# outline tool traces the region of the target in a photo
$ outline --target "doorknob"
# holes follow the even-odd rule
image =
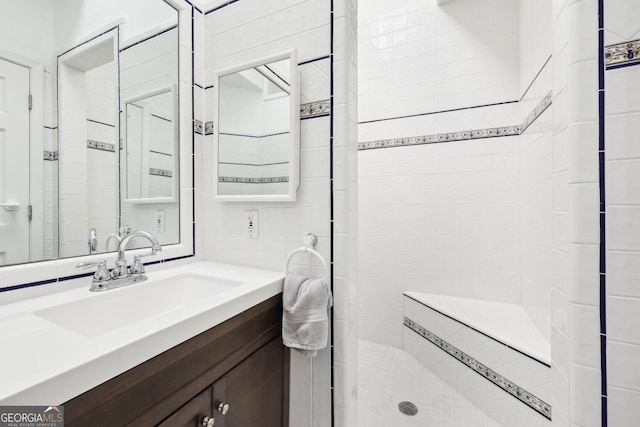
[[[0,203],[0,207],[4,207],[6,211],[15,211],[19,210],[20,206],[20,203],[10,200],[8,200],[4,203]]]

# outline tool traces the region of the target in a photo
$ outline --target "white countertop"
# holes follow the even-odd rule
[[[190,338],[215,326],[281,292],[284,274],[279,272],[200,261],[189,264],[148,273],[149,281],[101,292],[89,292],[91,278],[86,278],[86,287],[69,290],[0,306],[0,405],[58,405],[108,380]],[[144,304],[156,304],[152,297],[147,300],[146,295],[153,295],[155,284],[179,279],[189,273],[230,282],[221,290],[211,292],[211,297],[197,298],[186,305],[129,323],[118,322],[119,306],[115,306],[104,319],[78,317],[78,328],[66,328],[38,314],[63,304],[75,303],[82,307],[109,300],[93,300],[107,297],[122,301],[133,294],[134,306],[145,308]],[[99,327],[85,328],[90,332],[84,333],[82,324],[90,322]],[[100,329],[100,322],[111,322],[110,328]],[[136,287],[136,292],[126,293]]]

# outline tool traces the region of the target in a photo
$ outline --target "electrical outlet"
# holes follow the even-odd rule
[[[259,221],[258,210],[247,210],[246,213],[246,221],[248,236],[250,238],[259,238]]]
[[[155,231],[158,233],[164,233],[165,231],[165,211],[163,210],[156,210],[155,213]]]

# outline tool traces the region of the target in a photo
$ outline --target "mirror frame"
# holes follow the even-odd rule
[[[195,140],[194,129],[193,105],[194,85],[193,21],[192,17],[194,8],[187,0],[162,0],[178,12],[179,78],[178,88],[179,106],[179,187],[180,243],[162,246],[164,250],[144,264],[151,265],[195,257],[195,227],[194,184],[193,180]],[[80,262],[96,262],[104,258],[110,266],[116,261],[116,251],[100,254],[40,261],[0,267],[0,304],[21,298],[38,295],[32,289],[38,285],[53,284],[60,285],[55,287],[47,287],[47,292],[61,291],[60,286],[72,279],[85,278],[94,274],[78,271],[75,265]],[[89,34],[83,35],[82,39],[87,40],[113,27],[112,23]],[[130,249],[130,256],[145,253],[149,249]],[[8,291],[23,290],[28,293]]]
[[[173,203],[178,201],[176,196],[178,196],[180,178],[178,156],[174,155],[173,170],[179,173],[172,176],[171,192],[172,196],[156,197],[148,197],[132,198],[128,197],[128,161],[128,157],[125,153],[123,164],[120,173],[124,170],[126,176],[125,180],[120,180],[122,187],[120,190],[124,195],[121,199],[123,204],[129,204],[133,205],[140,204],[154,204]],[[121,126],[125,133],[121,136],[124,148],[128,145],[127,136],[128,117],[126,108],[128,104],[146,98],[165,93],[170,93],[173,98],[178,101],[174,103],[174,117],[179,119],[179,106],[178,106],[179,98],[176,85],[162,87],[121,101],[124,107],[121,122]],[[174,127],[174,137],[178,144],[175,154],[179,153],[179,127],[180,123],[178,123],[178,127]]]
[[[214,195],[217,200],[228,202],[295,202],[299,185],[300,149],[300,81],[297,60],[297,51],[293,49],[276,54],[264,57],[221,70],[216,72],[215,99],[214,146],[214,164],[215,170]],[[290,87],[290,134],[288,146],[289,150],[289,179],[288,192],[284,194],[244,195],[233,195],[219,194],[219,157],[220,103],[219,91],[222,77],[230,74],[285,59],[290,59],[290,74],[291,78]]]

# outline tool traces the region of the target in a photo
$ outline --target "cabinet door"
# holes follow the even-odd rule
[[[286,400],[285,368],[285,348],[280,337],[276,337],[259,349],[213,384],[213,408],[216,427],[282,427],[286,425],[285,406],[289,406]],[[229,404],[228,411],[224,415],[217,409],[220,404]]]
[[[202,427],[203,425],[202,419],[212,415],[212,389],[209,387],[184,405],[170,416],[158,425],[158,427]]]

